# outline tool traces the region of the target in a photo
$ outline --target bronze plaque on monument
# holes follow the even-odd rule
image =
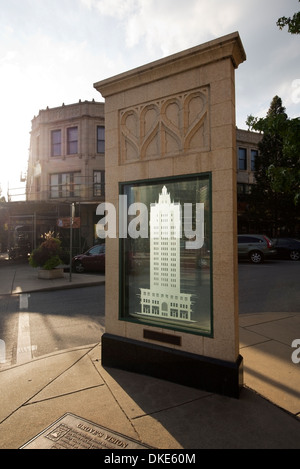
[[[34,438],[22,446],[20,449],[104,449],[108,450],[125,449],[149,449],[150,447],[124,435],[113,431],[109,429],[72,414],[67,413],[48,427]]]

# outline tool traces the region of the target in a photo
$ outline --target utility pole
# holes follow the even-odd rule
[[[72,253],[73,245],[72,241],[73,233],[73,225],[75,213],[75,204],[73,203],[71,203],[70,208],[70,257],[69,276],[69,280],[71,283],[72,279]]]

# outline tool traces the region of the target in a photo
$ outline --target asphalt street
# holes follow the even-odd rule
[[[300,272],[300,261],[296,262],[287,260],[273,260],[257,265],[251,264],[248,262],[239,262],[238,270],[239,272],[239,310],[240,314],[267,312],[300,312],[300,290],[299,286]]]

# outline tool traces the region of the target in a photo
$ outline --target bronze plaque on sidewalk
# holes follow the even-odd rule
[[[67,413],[48,427],[35,437],[19,449],[104,449],[108,450],[125,449],[149,449],[150,447],[124,435],[113,431],[109,429],[72,414]]]

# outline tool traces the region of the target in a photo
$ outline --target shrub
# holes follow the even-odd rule
[[[55,238],[48,237],[42,244],[31,253],[29,260],[30,265],[33,267],[40,267],[49,270],[53,269],[59,265],[63,263],[61,259],[63,252],[61,247],[61,243],[59,239]]]

